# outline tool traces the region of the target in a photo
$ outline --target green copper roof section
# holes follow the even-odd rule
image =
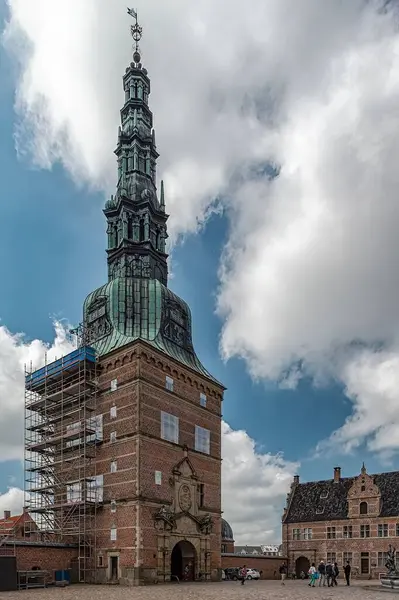
[[[196,355],[192,345],[191,322],[191,313],[187,304],[156,279],[134,278],[116,278],[93,292],[87,297],[84,306],[84,323],[90,339],[90,345],[94,347],[98,356],[103,356],[136,340],[143,340],[175,360],[220,385],[204,367]]]

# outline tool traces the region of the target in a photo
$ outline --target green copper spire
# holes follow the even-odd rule
[[[116,192],[106,203],[104,211],[107,220],[108,246],[107,252],[108,272],[108,282],[88,295],[84,304],[83,326],[82,330],[85,343],[93,346],[100,357],[140,340],[208,379],[213,379],[203,366],[195,353],[192,341],[191,314],[188,305],[167,287],[167,255],[164,250],[167,237],[164,186],[162,181],[159,198],[156,186],[156,162],[158,157],[152,114],[149,108],[150,82],[146,69],[142,67],[139,46],[142,30],[138,24],[136,11],[129,9],[129,13],[136,22],[130,29],[134,40],[133,59],[124,76],[125,103],[121,111],[121,120],[115,152],[118,165],[118,180]]]
[[[108,249],[108,274],[109,280],[119,277],[141,277],[159,280],[162,284],[167,285],[167,255],[165,251],[167,232],[166,222],[168,217],[165,213],[163,194],[159,203],[156,185],[156,163],[159,156],[156,149],[153,116],[148,104],[150,92],[150,81],[146,70],[142,65],[138,43],[141,39],[142,29],[137,22],[137,13],[132,9],[128,9],[128,13],[135,19],[135,24],[130,28],[134,42],[133,61],[126,70],[123,80],[125,95],[125,102],[121,112],[121,124],[119,128],[116,152],[118,168],[118,179],[116,195],[106,202],[104,213],[107,219]]]

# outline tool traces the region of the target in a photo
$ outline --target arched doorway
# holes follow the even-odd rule
[[[173,580],[177,578],[180,580],[191,581],[195,580],[196,551],[193,545],[187,541],[180,541],[173,548],[171,556],[171,579]]]
[[[310,563],[309,559],[303,556],[302,556],[298,558],[297,559],[295,563],[295,570],[297,578],[299,578],[302,571],[307,575],[310,567]]]

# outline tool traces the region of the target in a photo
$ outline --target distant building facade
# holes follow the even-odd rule
[[[399,540],[399,471],[369,475],[364,465],[357,477],[342,478],[340,466],[335,468],[332,479],[314,482],[300,483],[299,476],[295,476],[283,515],[282,526],[283,554],[287,557],[289,571],[299,575],[301,571],[307,571],[312,562],[316,563],[321,560],[336,561],[341,568],[348,560],[351,564],[353,574],[363,578],[374,578],[386,570],[385,565],[389,543],[396,546]]]
[[[261,574],[261,579],[274,579],[278,578],[278,570],[281,564],[286,561],[282,556],[282,547],[275,544],[252,546],[254,545],[235,546],[234,536],[232,528],[226,520],[221,519],[221,533],[222,543],[221,547],[222,567],[224,569],[241,567],[245,564],[249,568],[257,569]]]

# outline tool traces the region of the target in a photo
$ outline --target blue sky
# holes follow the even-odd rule
[[[36,338],[49,341],[53,340],[52,317],[65,318],[74,324],[81,320],[83,302],[87,294],[106,280],[105,237],[105,222],[102,212],[105,197],[84,187],[77,187],[59,163],[50,170],[34,169],[27,160],[17,158],[13,136],[16,120],[13,106],[17,75],[17,66],[0,46],[0,170],[1,192],[0,278],[2,282],[0,294],[0,323],[14,333],[22,332],[30,339]],[[295,390],[281,389],[272,381],[254,382],[248,374],[246,363],[237,357],[225,363],[220,358],[219,345],[222,323],[215,310],[220,257],[229,232],[229,223],[226,215],[212,215],[200,233],[187,235],[183,243],[175,248],[173,255],[173,276],[169,286],[189,303],[192,311],[194,342],[198,354],[204,364],[227,388],[223,410],[223,417],[233,429],[245,429],[256,442],[259,452],[282,453],[287,460],[301,462],[300,476],[306,480],[332,477],[333,466],[342,465],[344,476],[358,473],[363,460],[370,471],[380,471],[383,464],[362,445],[350,454],[315,456],[315,445],[341,426],[354,407],[343,393],[341,384],[316,389],[309,378],[302,379]],[[18,461],[0,462],[0,494],[11,484],[22,485],[22,471]],[[6,14],[5,0],[0,0],[0,24]],[[157,139],[161,152],[168,152],[161,140]],[[108,153],[113,161],[111,146]]]

